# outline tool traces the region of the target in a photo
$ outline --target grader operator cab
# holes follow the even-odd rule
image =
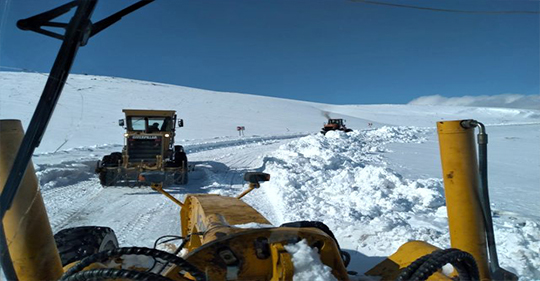
[[[189,194],[183,203],[161,188],[167,180],[167,173],[157,168],[139,172],[137,181],[145,182],[180,206],[182,236],[173,235],[161,238],[179,239],[183,242],[173,253],[150,248],[132,247],[118,248],[118,242],[111,228],[94,226],[80,227],[63,230],[53,235],[31,160],[31,156],[41,140],[66,80],[78,47],[86,44],[89,38],[129,13],[151,2],[151,0],[142,0],[104,20],[93,23],[89,21],[97,0],[79,0],[19,22],[19,27],[62,39],[63,43],[33,117],[25,135],[19,120],[0,120],[0,261],[3,273],[7,280],[31,281],[36,280],[151,280],[164,281],[179,280],[292,280],[296,268],[286,246],[303,240],[338,280],[350,280],[346,267],[350,258],[339,246],[331,231],[323,223],[302,221],[284,224],[278,227],[267,226],[270,222],[254,209],[240,199],[261,186],[259,182],[269,180],[269,175],[261,173],[246,173],[244,179],[249,182],[249,188],[235,198],[211,194]],[[479,156],[486,155],[487,136],[482,124],[473,120],[438,122],[438,128],[449,221],[451,244],[454,249],[442,250],[421,241],[408,242],[395,253],[366,273],[387,280],[515,280],[515,276],[499,267],[495,247],[487,187],[486,158],[481,156],[478,170],[473,131],[479,127]],[[129,111],[125,121],[128,127],[127,137],[152,136],[153,143],[161,136],[160,146],[164,143],[165,134],[171,134],[174,112],[163,113],[158,132],[150,128],[155,117]],[[67,25],[50,21],[76,7],[76,13]],[[44,31],[41,26],[62,26],[66,31],[64,35]],[[448,263],[454,266],[450,276],[439,269]],[[122,164],[132,156],[128,148],[118,161]],[[142,264],[133,255],[150,257],[150,263]],[[244,227],[255,224],[263,227]]]
[[[173,145],[176,132],[177,117],[174,110],[140,110],[124,109],[125,119],[120,119],[118,124],[126,129],[124,136],[125,143],[122,152],[117,152],[104,156],[102,160],[98,161],[96,168],[102,186],[123,185],[132,185],[143,184],[138,180],[140,172],[149,171],[160,171],[167,175],[165,182],[168,185],[174,184],[179,185],[186,184],[188,180],[188,163],[186,153],[181,145]],[[178,120],[178,127],[183,127],[183,120]]]
[[[321,131],[322,134],[325,134],[329,131],[335,131],[337,130],[346,132],[350,132],[353,130],[346,127],[343,119],[328,119],[327,123],[323,125],[323,127]]]

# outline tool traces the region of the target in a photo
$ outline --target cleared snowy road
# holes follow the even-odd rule
[[[70,227],[89,225],[107,226],[114,229],[121,245],[151,246],[160,235],[180,235],[179,207],[162,195],[146,187],[137,188],[121,187],[102,188],[97,177],[93,172],[96,162],[101,156],[121,149],[120,145],[106,145],[101,147],[82,148],[37,155],[33,160],[38,167],[38,176],[42,185],[42,191],[54,232]],[[186,145],[190,161],[197,166],[190,174],[190,181],[186,186],[170,188],[169,192],[182,201],[187,193],[217,193],[231,195],[239,194],[244,188],[243,173],[261,169],[263,155],[278,148],[282,144],[300,135],[287,135],[268,137],[253,137],[240,139],[212,140]],[[272,218],[272,207],[260,203],[265,214]],[[246,201],[254,200],[256,191],[253,196],[247,196]]]

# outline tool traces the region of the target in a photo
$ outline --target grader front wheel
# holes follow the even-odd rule
[[[99,172],[99,176],[100,184],[104,187],[109,186],[113,186],[116,184],[116,180],[118,175],[118,173],[113,170],[104,169]]]
[[[60,231],[54,235],[54,238],[60,255],[63,266],[86,257],[102,251],[118,248],[118,243],[117,238],[113,230],[107,227],[89,226],[77,227],[65,229]]]

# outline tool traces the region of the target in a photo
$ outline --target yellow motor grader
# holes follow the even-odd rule
[[[170,237],[184,241],[172,253],[153,248],[131,247],[120,247],[111,228],[94,226],[65,229],[53,235],[31,160],[32,153],[39,144],[63,87],[78,48],[85,45],[90,38],[129,13],[151,2],[143,0],[101,21],[93,23],[89,20],[97,0],[77,0],[17,23],[21,29],[35,31],[64,41],[35,112],[25,134],[19,120],[0,120],[0,261],[3,277],[9,280],[169,280],[293,280],[296,267],[286,246],[303,241],[317,254],[323,264],[329,267],[333,276],[339,280],[350,280],[346,267],[351,258],[340,247],[330,229],[320,222],[292,222],[278,227],[270,226],[268,220],[240,199],[260,186],[259,182],[269,180],[269,174],[247,172],[245,176],[250,188],[235,198],[209,194],[189,194],[183,203],[162,189],[165,174],[161,171],[147,171],[139,174],[139,181],[146,182],[180,206],[181,236]],[[404,245],[395,253],[366,273],[384,280],[506,280],[516,278],[498,266],[487,194],[485,161],[487,137],[483,125],[473,120],[438,122],[439,134],[452,249],[442,250],[421,241],[412,241]],[[75,13],[67,25],[51,21],[76,7]],[[474,128],[480,128],[479,141],[480,169],[478,169],[474,139]],[[150,265],[133,262],[133,255],[150,257],[154,261]],[[65,28],[65,34],[58,34],[41,28],[45,26]],[[454,266],[453,273],[443,273],[439,268],[448,263]]]
[[[182,185],[188,183],[188,162],[186,154],[181,145],[175,145],[174,140],[176,133],[177,116],[175,111],[169,110],[146,110],[124,109],[125,119],[119,119],[119,125],[126,129],[124,136],[124,147],[122,152],[115,152],[105,156],[97,163],[95,171],[99,176],[101,186],[126,185],[138,185],[143,183],[138,181],[139,174],[145,171],[161,171],[167,176],[164,182],[167,185]],[[179,119],[177,127],[183,127],[183,120]]]

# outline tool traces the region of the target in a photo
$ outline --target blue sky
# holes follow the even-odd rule
[[[515,15],[465,14],[426,11],[333,0],[158,0],[132,14],[90,40],[89,44],[80,50],[72,72],[115,76],[161,82],[212,90],[236,92],[338,104],[406,103],[420,96],[439,95],[449,97],[469,95],[496,95],[506,93],[531,95],[540,93],[539,15],[520,14]],[[0,10],[3,24],[0,28],[0,66],[11,67],[48,73],[61,41],[30,32],[24,32],[15,28],[16,21],[57,6],[68,1],[36,0],[0,0]],[[540,1],[399,1],[412,5],[468,10],[540,10]],[[94,17],[95,22],[135,1],[99,1]]]

